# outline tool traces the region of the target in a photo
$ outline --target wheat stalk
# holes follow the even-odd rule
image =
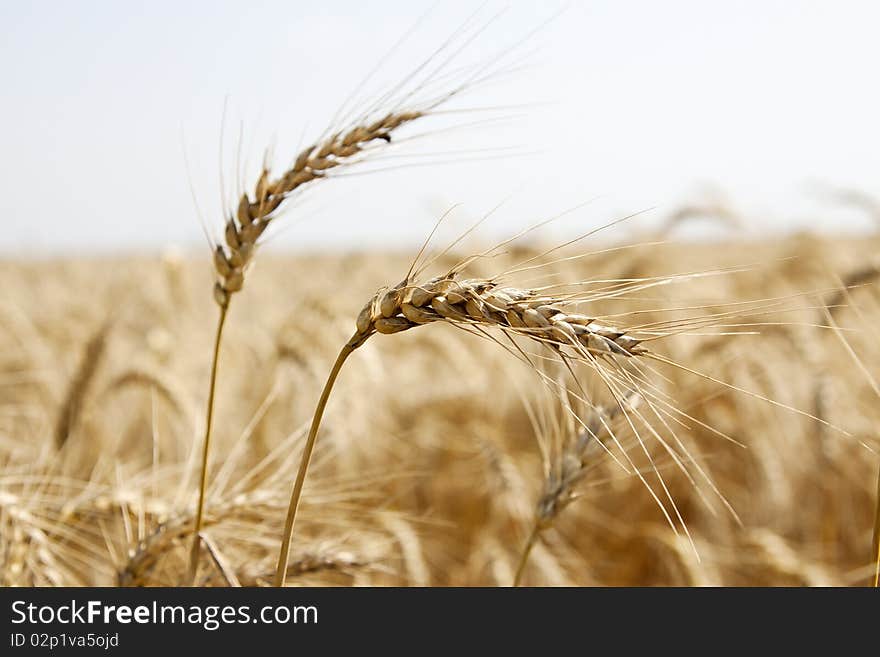
[[[252,192],[241,194],[235,215],[226,220],[224,234],[225,244],[215,245],[213,260],[216,277],[213,296],[219,308],[210,375],[202,455],[198,502],[187,579],[191,585],[195,580],[199,555],[199,536],[204,508],[215,390],[222,334],[232,295],[242,290],[246,272],[253,259],[265,231],[277,217],[286,200],[303,187],[325,178],[331,170],[356,163],[375,150],[374,146],[390,144],[394,133],[400,128],[429,114],[431,109],[391,112],[374,121],[356,124],[302,150],[290,168],[273,179],[265,166]]]
[[[275,586],[283,586],[296,515],[306,475],[323,413],[337,377],[346,359],[375,333],[394,334],[422,325],[439,322],[451,324],[480,333],[492,328],[500,330],[512,337],[525,337],[551,349],[562,358],[594,363],[600,358],[640,356],[649,353],[639,339],[622,329],[601,323],[595,318],[567,311],[567,306],[586,299],[577,295],[555,295],[536,290],[504,286],[496,279],[460,279],[460,266],[443,275],[418,284],[410,282],[411,274],[395,287],[378,291],[357,316],[355,332],[339,353],[326,382],[315,411],[292,492],[274,582]]]
[[[851,356],[857,358],[855,353],[841,336],[837,328],[837,317],[842,309],[846,307],[851,300],[851,291],[855,288],[873,283],[880,275],[880,258],[874,257],[870,262],[850,271],[840,279],[840,288],[826,298],[818,314],[817,325],[824,326],[827,322],[835,331],[835,335],[846,345]],[[878,468],[876,494],[870,558],[873,568],[871,583],[874,588],[880,588],[880,468]],[[817,409],[817,417],[824,411],[824,394],[826,390],[826,380],[827,372],[821,371],[819,380],[814,386],[814,405]],[[879,394],[876,382],[864,368],[860,367],[871,383],[875,393]]]
[[[492,70],[504,56],[519,47],[522,42],[488,60],[450,72],[448,68],[491,21],[482,27],[469,25],[470,19],[439,48],[409,73],[402,82],[380,96],[378,100],[364,105],[363,111],[354,112],[348,101],[340,108],[330,127],[319,140],[300,151],[290,168],[274,178],[265,164],[253,189],[240,195],[235,212],[225,219],[224,243],[213,245],[213,261],[216,277],[213,296],[220,309],[210,374],[198,502],[188,574],[189,583],[195,582],[199,552],[199,532],[204,506],[217,367],[223,328],[232,296],[243,288],[246,273],[266,230],[277,218],[286,201],[302,189],[333,175],[337,169],[359,163],[392,142],[392,137],[403,127],[434,113],[436,109],[462,93],[503,74],[505,70]],[[459,83],[444,88],[454,76],[458,76]]]

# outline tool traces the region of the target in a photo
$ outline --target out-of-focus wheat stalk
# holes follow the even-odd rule
[[[623,404],[633,409],[638,401],[637,393],[631,393],[627,398],[607,409],[599,406],[594,407],[589,420],[573,440],[566,440],[561,450],[551,456],[555,461],[547,464],[547,471],[543,485],[542,492],[536,505],[533,523],[519,557],[513,580],[513,587],[519,586],[531,552],[541,533],[552,525],[560,513],[575,500],[576,487],[583,479],[594,455],[613,435],[612,426],[619,414],[624,411]]]
[[[875,395],[880,399],[880,388],[874,376],[866,368],[839,329],[837,317],[841,310],[851,299],[851,292],[856,288],[873,283],[880,275],[880,258],[874,257],[869,263],[852,270],[840,279],[840,289],[836,291],[825,300],[820,311],[819,324],[827,321],[855,364],[870,384]],[[877,468],[877,483],[871,547],[871,558],[873,569],[872,586],[880,589],[880,467]],[[854,305],[857,313],[861,316],[861,311]],[[817,396],[821,390],[817,390]]]
[[[87,394],[106,348],[108,331],[111,323],[105,322],[97,329],[85,346],[81,361],[77,370],[67,389],[55,427],[55,445],[59,449],[65,445],[81,413],[83,402]]]

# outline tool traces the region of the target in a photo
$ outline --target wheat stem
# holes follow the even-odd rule
[[[513,587],[517,587],[520,585],[523,574],[531,552],[536,542],[540,532],[540,527],[536,521],[528,537],[521,554],[515,574],[513,582]]]
[[[876,588],[880,587],[880,468],[878,468],[877,497],[875,511],[875,517],[873,535],[873,552],[875,564],[875,568],[873,582],[873,586]]]
[[[203,443],[200,478],[199,495],[186,583],[190,586],[194,585],[197,573],[200,544],[200,534],[203,516],[207,477],[209,448],[213,417],[214,402],[219,354],[223,330],[228,310],[228,301],[226,305],[221,305],[216,331],[211,368],[206,414],[205,435]]]
[[[282,543],[280,550],[273,584],[277,587],[284,587],[293,529],[305,479],[310,462],[322,416],[336,379],[347,357],[362,343],[356,334],[340,351],[326,382],[315,410],[309,433],[302,454],[299,468],[289,503]]]

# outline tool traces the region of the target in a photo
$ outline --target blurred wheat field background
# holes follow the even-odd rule
[[[874,124],[873,98],[855,96],[874,41],[849,36],[823,58],[813,53],[816,35],[863,33],[871,7],[793,13],[784,6],[707,10],[696,3],[640,4],[632,53],[615,50],[633,21],[616,3],[576,5],[552,15],[521,7],[506,28],[503,10],[439,6],[414,17],[391,2],[374,10],[341,0],[330,7],[218,7],[211,29],[240,35],[266,28],[260,50],[213,62],[199,43],[204,12],[158,4],[136,22],[117,7],[53,13],[45,22],[4,7],[33,39],[17,44],[34,70],[6,71],[17,103],[8,117],[10,188],[0,270],[0,584],[7,586],[756,586],[876,586],[880,572],[880,207],[864,175],[877,155],[858,126]],[[217,82],[226,66],[236,93],[222,104],[215,136],[204,108],[218,100]],[[153,57],[156,28],[171,16],[184,39]],[[759,211],[783,176],[805,178],[798,194],[780,194],[774,211]],[[169,161],[169,124],[181,123],[182,162]],[[69,58],[43,57],[61,44],[70,20]],[[673,196],[703,175],[702,196]],[[542,48],[549,54],[545,75],[529,70]],[[364,23],[387,21],[387,34],[365,36]],[[473,199],[495,209],[475,220]],[[674,31],[693,19],[686,46]],[[788,30],[783,50],[773,25]],[[537,96],[560,92],[555,104]]]
[[[795,295],[802,312],[771,314],[758,335],[680,336],[664,341],[664,353],[693,369],[815,416],[851,434],[689,373],[666,369],[656,381],[695,421],[677,429],[690,457],[706,468],[742,524],[698,482],[690,482],[656,443],[648,443],[693,539],[672,530],[641,481],[601,454],[590,466],[574,501],[537,543],[523,576],[532,585],[860,585],[873,577],[870,549],[877,481],[880,405],[869,374],[877,371],[880,298],[870,275],[835,299],[834,290],[874,261],[876,238],[846,241],[803,235],[773,242],[649,245],[551,265],[567,279],[645,277],[762,262],[745,272],[696,280],[650,293],[677,307]],[[2,264],[2,468],[0,472],[0,550],[3,585],[177,585],[185,568],[197,469],[213,306],[207,260],[172,253],[150,258],[8,261]],[[330,401],[288,569],[289,584],[509,585],[543,484],[540,447],[555,403],[526,367],[490,343],[447,326],[376,338],[352,357]],[[294,257],[265,254],[230,321],[220,363],[215,443],[206,514],[207,549],[198,583],[256,585],[270,582],[290,484],[319,389],[365,298],[408,268],[412,254],[353,253]],[[620,312],[644,301],[606,301],[602,312]],[[504,257],[519,260],[539,247],[526,245]],[[821,320],[823,303],[832,304],[833,324]],[[602,251],[612,244],[596,240],[582,251]]]

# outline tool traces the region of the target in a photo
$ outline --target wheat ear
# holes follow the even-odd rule
[[[589,421],[578,434],[576,440],[570,441],[557,456],[556,466],[550,468],[544,481],[542,493],[536,506],[533,524],[520,555],[513,581],[514,588],[520,584],[531,552],[543,531],[550,527],[564,508],[576,499],[575,488],[584,477],[595,453],[608,439],[614,437],[610,426],[623,410],[619,403],[608,409],[596,406]],[[632,408],[639,398],[633,393],[621,402]]]
[[[380,119],[348,128],[302,150],[296,158],[292,167],[276,178],[271,178],[268,169],[263,169],[252,193],[242,193],[235,214],[227,219],[224,232],[225,245],[217,244],[212,255],[215,272],[214,298],[220,309],[212,358],[200,472],[199,494],[187,576],[188,585],[192,585],[196,579],[200,548],[200,532],[204,510],[216,381],[223,328],[232,296],[243,288],[246,271],[252,262],[261,238],[271,223],[276,219],[284,201],[305,185],[324,178],[331,169],[355,163],[365,155],[371,144],[387,144],[391,142],[391,136],[398,128],[426,115],[424,111],[403,111],[386,114]]]
[[[274,582],[275,586],[284,585],[293,530],[304,483],[324,409],[337,376],[348,356],[375,333],[394,334],[425,324],[437,322],[451,323],[467,329],[497,328],[509,334],[528,337],[569,358],[592,362],[601,357],[631,357],[647,353],[640,340],[617,328],[605,325],[586,315],[567,312],[563,307],[576,299],[543,294],[539,291],[502,286],[492,279],[459,279],[457,269],[420,284],[410,283],[409,276],[393,288],[380,290],[362,309],[356,321],[356,331],[340,352],[327,380],[315,411],[291,495]]]
[[[56,448],[61,449],[65,445],[81,414],[82,408],[107,346],[107,337],[110,327],[109,321],[101,325],[90,338],[85,346],[80,363],[68,387],[66,394],[60,407],[61,411],[55,425],[54,435]]]

